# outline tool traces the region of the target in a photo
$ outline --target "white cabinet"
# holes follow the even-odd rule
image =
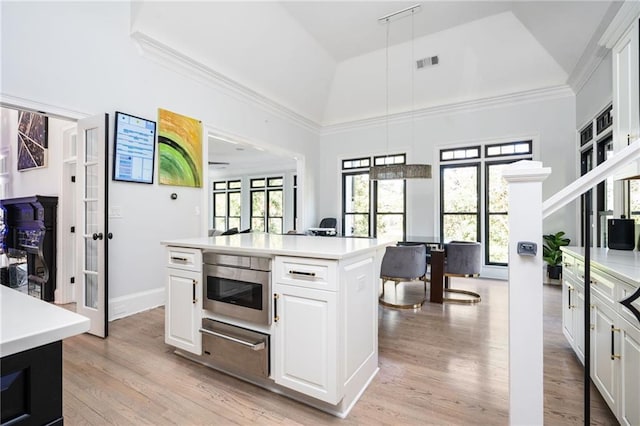
[[[342,397],[338,384],[337,364],[338,352],[338,342],[337,317],[338,307],[336,292],[275,283],[274,290],[276,296],[276,307],[277,320],[275,326],[276,359],[275,364],[275,380],[278,384],[335,405]]]
[[[610,308],[608,303],[602,301],[598,298],[594,296],[592,313],[591,376],[594,383],[599,390],[602,396],[614,413],[618,402],[617,395],[617,389],[619,382],[617,368],[618,362],[616,358],[615,348],[616,334],[617,330],[615,324],[615,312]]]
[[[620,344],[619,348],[620,356],[620,378],[621,376],[618,418],[621,424],[631,426],[640,425],[640,329],[622,319],[620,323]]]
[[[168,258],[167,277],[165,301],[165,342],[171,345],[194,354],[201,355],[202,351],[202,340],[199,331],[202,314],[202,256],[200,250],[171,247],[167,247]]]
[[[640,275],[637,274],[636,257],[633,252],[624,252],[628,255],[622,260],[623,254],[614,250],[594,249],[592,253],[600,263],[591,263],[590,285],[591,297],[590,316],[591,358],[590,373],[592,380],[613,413],[621,424],[635,426],[640,425],[640,322],[631,312],[619,302],[634,293],[640,284]],[[563,332],[579,358],[584,359],[584,343],[582,331],[583,317],[574,313],[584,308],[584,293],[580,284],[584,279],[582,260],[569,251],[563,253],[565,271],[563,275]],[[610,256],[611,267],[604,266]],[[619,272],[620,268],[624,269],[624,273]],[[630,280],[629,276],[637,277]]]
[[[581,362],[584,362],[584,293],[582,280],[584,279],[583,263],[572,257],[565,255],[563,263],[563,273],[562,316],[563,332],[568,341],[576,353]]]
[[[275,346],[274,379],[277,384],[292,389],[333,405],[340,403],[347,408],[377,370],[377,283],[376,272],[380,266],[375,252],[367,255],[337,261],[279,256],[274,261],[274,314],[277,318],[273,324]]]

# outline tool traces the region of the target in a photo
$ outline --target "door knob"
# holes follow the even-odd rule
[[[107,237],[110,241],[113,237],[113,235],[110,231],[107,235]]]
[[[93,240],[99,240],[97,239],[102,240],[103,238],[103,234],[101,233],[94,233],[92,236]]]

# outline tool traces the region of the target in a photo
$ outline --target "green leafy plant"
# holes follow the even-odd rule
[[[548,265],[555,266],[561,265],[562,257],[562,252],[560,247],[564,246],[568,246],[570,242],[570,238],[564,238],[565,232],[559,231],[558,233],[543,235],[544,244],[543,247],[543,259]]]

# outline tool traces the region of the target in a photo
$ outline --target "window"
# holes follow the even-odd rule
[[[213,184],[213,228],[219,230],[226,230],[235,227],[239,229],[241,226],[241,180],[231,180],[229,181],[215,181]]]
[[[640,225],[640,180],[629,180],[629,208],[630,206],[629,218],[635,219],[636,225]]]
[[[510,163],[524,159],[532,159],[532,141],[516,141],[512,142],[440,150],[440,220],[441,238],[445,241],[457,240],[476,241],[483,241],[486,265],[507,265],[508,257],[508,213],[507,186],[502,176],[502,170]],[[483,201],[480,194],[486,194]]]
[[[283,205],[284,200],[283,183],[283,177],[274,177],[251,179],[250,183],[251,191],[251,229],[255,231],[281,234],[283,229]]]
[[[404,164],[406,160],[406,154],[395,154],[391,155],[342,160],[343,174],[342,190],[343,196],[343,212],[342,219],[343,227],[342,231],[344,236],[365,237],[380,237],[387,236],[399,240],[404,239],[406,219],[406,189],[404,180],[383,180],[371,182],[369,178],[369,168],[372,163],[376,165]]]

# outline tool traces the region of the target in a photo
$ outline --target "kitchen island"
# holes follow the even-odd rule
[[[0,374],[2,382],[2,414],[1,423],[22,424],[62,424],[62,339],[88,331],[89,327],[89,319],[70,311],[27,295],[5,286],[0,286]]]
[[[345,417],[378,371],[377,308],[380,263],[385,247],[394,242],[371,239],[249,233],[224,236],[162,241],[167,247],[167,270],[165,316],[165,341],[176,348],[178,354],[341,417]]]

